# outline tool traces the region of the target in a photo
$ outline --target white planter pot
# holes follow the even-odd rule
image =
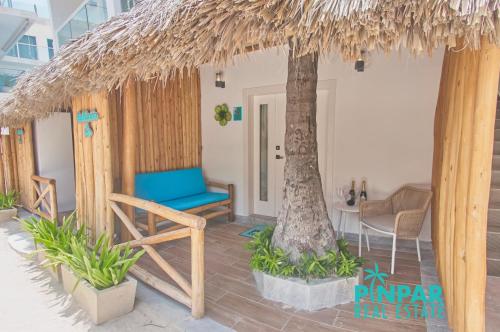
[[[0,210],[0,222],[3,222],[8,221],[12,219],[17,216],[17,210],[16,208],[12,208],[10,209],[6,209]]]
[[[45,267],[44,265],[48,263],[46,256],[44,251],[38,251],[37,254],[37,259],[39,264],[47,270],[54,280],[55,280],[60,283],[62,280],[61,265],[51,266]]]
[[[361,269],[357,276],[348,278],[338,277],[334,277],[325,279],[313,280],[309,282],[298,278],[289,278],[273,276],[259,271],[254,270],[253,273],[256,283],[257,288],[262,296],[266,299],[286,304],[297,309],[309,311],[319,310],[325,308],[331,308],[341,304],[349,303],[354,301],[355,288],[363,279]]]
[[[79,280],[69,268],[63,265],[61,269],[62,273],[63,286],[66,292],[70,293],[78,304],[88,313],[95,324],[100,324],[123,315],[132,311],[134,306],[137,283],[135,279],[128,277],[119,285],[103,290],[98,290],[92,286],[85,280]]]

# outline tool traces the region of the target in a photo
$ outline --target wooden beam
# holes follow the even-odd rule
[[[116,246],[122,247],[129,246],[132,248],[145,245],[152,245],[159,244],[164,242],[171,241],[191,236],[191,229],[188,227],[183,227],[182,229],[174,230],[175,231],[166,232],[154,235],[149,237],[145,237],[139,240],[134,240],[127,242],[121,243]]]
[[[185,294],[178,288],[170,284],[155,276],[149,272],[142,268],[137,265],[133,265],[129,270],[134,276],[142,281],[147,284],[161,292],[177,301],[191,308],[191,298]]]
[[[204,306],[204,236],[204,230],[193,229],[191,235],[191,269],[192,291],[192,317],[199,318],[203,317],[205,309]]]
[[[124,203],[139,209],[145,210],[161,217],[167,220],[171,220],[179,224],[193,228],[199,229],[203,229],[206,225],[206,221],[204,218],[186,213],[186,212],[177,211],[162,205],[149,201],[142,200],[142,199],[121,194],[113,193],[110,196],[110,200],[116,202],[120,203]]]
[[[137,147],[136,142],[137,132],[137,108],[136,83],[133,78],[129,78],[126,83],[124,89],[123,117],[122,158],[122,169],[121,173],[122,179],[122,192],[127,195],[133,196],[135,192],[135,183],[136,163]],[[134,223],[135,218],[133,206],[125,206],[124,210],[130,220]],[[121,229],[121,237],[122,241],[130,239],[130,235],[125,229]]]
[[[434,195],[432,219],[432,235],[436,256],[437,269],[443,288],[450,327],[455,331],[476,331],[480,332],[485,330],[485,297],[487,266],[486,246],[487,238],[487,222],[496,113],[497,96],[500,67],[500,49],[483,37],[480,50],[461,47],[446,50],[443,65],[439,96],[435,115],[433,175],[432,176]]]

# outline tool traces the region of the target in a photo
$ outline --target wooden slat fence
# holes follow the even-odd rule
[[[130,272],[143,281],[161,292],[191,308],[193,318],[201,318],[204,314],[204,229],[207,222],[204,218],[171,209],[156,203],[125,195],[113,193],[109,197],[111,208],[134,239],[117,245],[122,246],[129,244],[132,248],[141,246],[151,258],[178,286],[173,285],[157,277],[148,271],[136,265],[131,268]],[[153,246],[154,245],[186,237],[191,237],[191,283],[187,280],[164,259]],[[181,228],[171,231],[147,237],[143,236],[123,210],[116,203],[144,210],[149,213],[178,224]]]
[[[35,172],[35,167],[33,143],[32,129],[31,122],[21,127],[9,128],[9,135],[0,135],[0,192],[5,193],[14,190],[19,193],[19,203],[26,208],[30,208],[34,201],[34,192],[31,181],[31,177]]]
[[[32,175],[32,181],[33,187],[35,191],[35,201],[31,207],[31,211],[36,214],[47,219],[54,220],[58,219],[57,193],[56,192],[56,183],[55,179],[46,178],[35,175]]]

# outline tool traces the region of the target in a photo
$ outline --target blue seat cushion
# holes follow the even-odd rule
[[[160,202],[158,203],[173,209],[182,211],[216,202],[223,201],[229,199],[229,195],[225,193],[207,192],[204,193],[176,199]]]
[[[203,177],[201,168],[190,168],[177,170],[149,173],[141,173],[135,175],[135,196],[142,199],[159,203],[160,202],[174,200],[179,198],[191,196],[204,193],[207,191]]]

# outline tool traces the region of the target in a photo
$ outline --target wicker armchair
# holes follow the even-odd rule
[[[385,200],[371,201],[365,201],[360,204],[359,255],[361,257],[361,245],[363,231],[365,235],[368,251],[370,250],[367,229],[373,230],[377,232],[393,236],[391,268],[391,274],[394,274],[396,245],[396,239],[415,239],[417,248],[418,260],[421,261],[419,241],[419,237],[423,223],[431,201],[432,193],[430,190],[418,188],[413,186],[405,185]]]

